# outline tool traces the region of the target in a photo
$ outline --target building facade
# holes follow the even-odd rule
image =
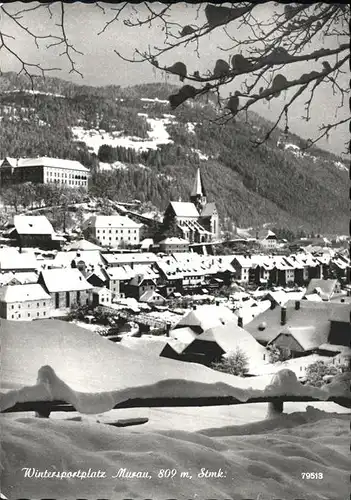
[[[168,206],[164,214],[164,221],[175,221],[180,231],[181,237],[192,243],[207,243],[219,239],[220,234],[219,217],[215,203],[207,203],[207,198],[206,193],[202,179],[200,169],[198,169],[196,175],[189,202],[178,201],[178,202],[171,201]]]
[[[45,291],[41,285],[37,284],[26,284],[24,285],[13,285],[0,287],[0,317],[10,320],[17,321],[27,321],[35,319],[41,319],[50,317],[53,305],[50,295]]]
[[[0,186],[3,186],[28,182],[32,182],[35,184],[52,184],[65,185],[69,187],[87,189],[90,171],[79,162],[71,160],[46,157],[30,158],[14,158],[6,157],[2,162],[0,166]]]
[[[117,247],[124,244],[137,245],[140,243],[140,224],[136,223],[128,217],[118,215],[106,216],[100,215],[102,216],[93,216],[86,221],[84,225],[84,233],[87,238],[92,238],[101,245],[107,247]]]

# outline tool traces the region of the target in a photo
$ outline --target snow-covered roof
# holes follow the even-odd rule
[[[122,253],[118,254],[106,253],[102,254],[103,259],[107,264],[112,265],[117,264],[115,265],[132,264],[146,264],[155,263],[161,259],[155,254],[150,252],[143,252],[141,253]]]
[[[155,291],[149,290],[150,291],[146,291],[140,298],[139,301],[142,302],[165,302],[165,298],[161,295]]]
[[[191,217],[198,218],[199,214],[197,209],[193,202],[179,202],[171,201],[170,204],[173,209],[176,216],[179,217]]]
[[[84,277],[81,272],[77,269],[71,268],[65,268],[63,269],[55,269],[43,270],[41,273],[42,278],[49,292],[72,291],[79,291],[86,290],[94,288]]]
[[[51,299],[50,295],[47,294],[41,285],[37,284],[26,284],[22,285],[15,285],[5,286],[0,288],[0,300],[7,303],[18,302],[22,302],[38,300]]]
[[[312,278],[309,283],[306,291],[306,295],[312,294],[316,292],[323,298],[330,299],[334,292],[338,284],[338,280],[334,279],[320,279]]]
[[[79,250],[88,251],[95,250],[99,250],[103,247],[101,247],[87,240],[83,239],[73,242],[68,245],[67,246],[67,250]]]
[[[15,215],[13,219],[13,223],[16,230],[19,235],[26,235],[30,234],[35,235],[54,235],[54,230],[50,222],[45,215]]]
[[[126,265],[125,266],[111,267],[108,268],[103,271],[107,276],[110,280],[117,280],[126,281],[132,279],[134,275],[135,274],[130,266]]]
[[[201,217],[208,217],[213,215],[213,214],[216,210],[216,204],[213,202],[208,202],[210,203],[206,203],[201,213]]]
[[[189,245],[189,244],[188,240],[182,238],[174,237],[168,237],[158,243],[161,245],[161,244],[168,245],[179,245],[181,244],[185,245]]]
[[[207,330],[195,338],[197,341],[212,342],[216,342],[222,349],[227,354],[234,351],[238,348],[245,353],[249,360],[250,364],[254,365],[263,361],[263,357],[267,350],[257,342],[250,333],[237,325],[237,320],[226,324],[214,327]]]
[[[15,167],[27,167],[44,166],[54,168],[62,168],[70,170],[78,170],[86,173],[90,172],[88,168],[84,167],[80,162],[73,160],[62,159],[47,157],[40,157],[38,158],[22,158],[16,159],[14,165],[12,161],[11,165]]]
[[[14,270],[18,269],[25,270],[34,270],[38,268],[38,263],[35,257],[34,253],[24,252],[20,253],[17,249],[13,248],[4,248],[0,250],[0,270]]]
[[[89,226],[97,228],[130,228],[135,229],[139,228],[143,225],[135,222],[127,216],[117,215],[104,216],[104,215],[91,216],[84,224],[84,227],[89,227]]]
[[[185,314],[177,324],[174,329],[182,327],[197,327],[196,331],[199,329],[203,331],[207,330],[216,326],[219,326],[231,322],[237,322],[237,318],[226,306],[208,305],[201,305],[203,306],[198,306]]]
[[[348,322],[349,316],[349,304],[326,302],[320,302],[300,300],[298,309],[295,308],[297,301],[290,301],[285,305],[286,311],[286,324],[281,325],[281,308],[278,306],[273,309],[269,309],[255,317],[251,322],[245,325],[245,329],[251,333],[257,341],[266,342],[271,341],[281,333],[290,329],[295,332],[299,331],[303,331],[305,336],[311,337],[311,343],[315,335],[323,334],[327,336],[330,331],[331,321]],[[307,345],[308,339],[306,339],[304,345]],[[326,342],[326,338],[322,343]]]

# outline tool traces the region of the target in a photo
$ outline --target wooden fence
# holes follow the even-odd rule
[[[268,403],[268,417],[272,418],[283,412],[284,402],[325,402],[325,400],[316,399],[309,396],[285,396],[267,397],[267,396],[251,398],[244,402],[232,397],[207,397],[189,398],[185,397],[179,398],[142,398],[130,399],[116,405],[113,409],[134,408],[172,407],[196,407],[211,406],[238,405],[254,403]],[[3,411],[3,413],[22,412],[35,412],[38,417],[49,417],[51,412],[72,412],[77,411],[73,405],[63,401],[32,401],[14,404],[16,405]],[[351,408],[351,398],[331,396],[327,401],[336,403],[347,408]]]

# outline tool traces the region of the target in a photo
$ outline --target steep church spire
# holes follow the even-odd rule
[[[202,209],[206,203],[207,202],[206,198],[206,194],[203,182],[202,181],[201,175],[200,168],[198,168],[196,174],[195,180],[192,191],[191,192],[190,198],[191,202],[193,202],[198,209],[201,214]]]

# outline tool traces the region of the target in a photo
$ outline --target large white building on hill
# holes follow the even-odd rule
[[[64,185],[75,188],[81,187],[87,189],[88,185],[88,180],[90,172],[88,168],[84,167],[80,162],[71,160],[46,157],[34,158],[14,158],[6,157],[0,164],[0,186],[29,182],[47,184],[55,184]]]

